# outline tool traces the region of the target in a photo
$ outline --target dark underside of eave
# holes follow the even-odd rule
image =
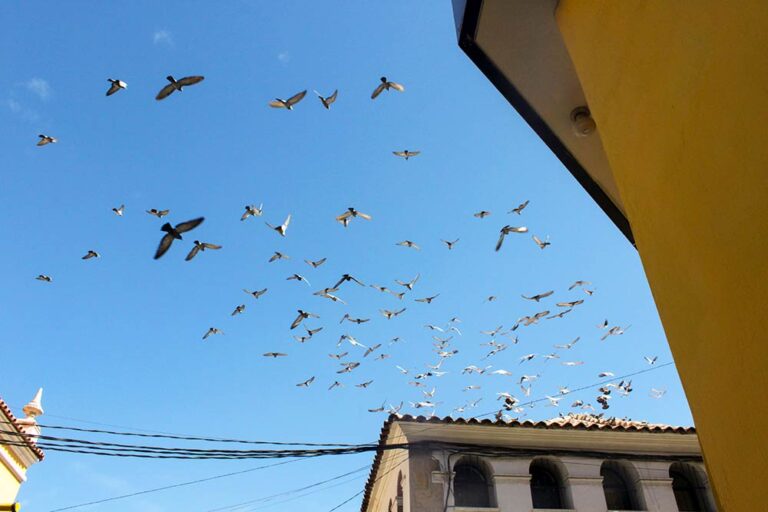
[[[463,16],[459,38],[459,46],[515,109],[558,158],[573,176],[630,242],[635,247],[635,242],[629,221],[608,196],[592,178],[557,136],[476,42],[475,38],[483,0],[467,0]]]

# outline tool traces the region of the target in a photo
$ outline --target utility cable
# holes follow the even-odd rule
[[[171,489],[182,487],[247,473],[278,466],[301,461],[307,459],[294,459],[256,467],[240,471],[222,474],[200,479],[144,490],[122,495],[107,498],[54,509],[48,512],[59,512],[109,502]]]
[[[232,510],[256,503],[265,501],[279,497],[310,489],[360,472],[370,468],[370,464],[366,464],[366,465],[346,473],[318,482],[299,488],[290,490],[275,494],[222,507],[207,510],[206,512],[218,512]]]

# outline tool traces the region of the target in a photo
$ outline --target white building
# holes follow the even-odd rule
[[[695,428],[662,425],[583,414],[575,414],[539,422],[514,422],[404,416],[392,415],[384,424],[372,470],[365,489],[362,512],[516,512],[537,510],[568,510],[582,512],[631,511],[716,511]]]

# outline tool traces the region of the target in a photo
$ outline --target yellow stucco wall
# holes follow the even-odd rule
[[[10,504],[14,502],[20,487],[20,483],[17,479],[4,463],[0,460],[0,504]],[[3,452],[0,456],[6,456],[16,464],[17,468],[22,470],[24,472],[21,465],[5,447],[0,446],[0,450]]]
[[[767,510],[765,490],[768,479],[768,408],[762,393],[768,388],[768,129],[768,1],[762,0],[717,1],[713,0],[613,0],[609,1],[561,0],[555,16],[578,73],[621,194],[653,293],[691,406],[712,481],[722,509],[726,511]]]

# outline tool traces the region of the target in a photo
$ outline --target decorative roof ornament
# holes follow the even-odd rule
[[[29,403],[24,406],[23,411],[26,417],[34,419],[36,417],[44,414],[42,407],[42,398],[43,388],[39,388],[34,397]]]
[[[36,421],[35,417],[43,415],[42,398],[43,388],[39,388],[31,401],[22,408],[25,418],[19,419],[17,421],[24,433],[35,439],[41,434],[41,430]]]

